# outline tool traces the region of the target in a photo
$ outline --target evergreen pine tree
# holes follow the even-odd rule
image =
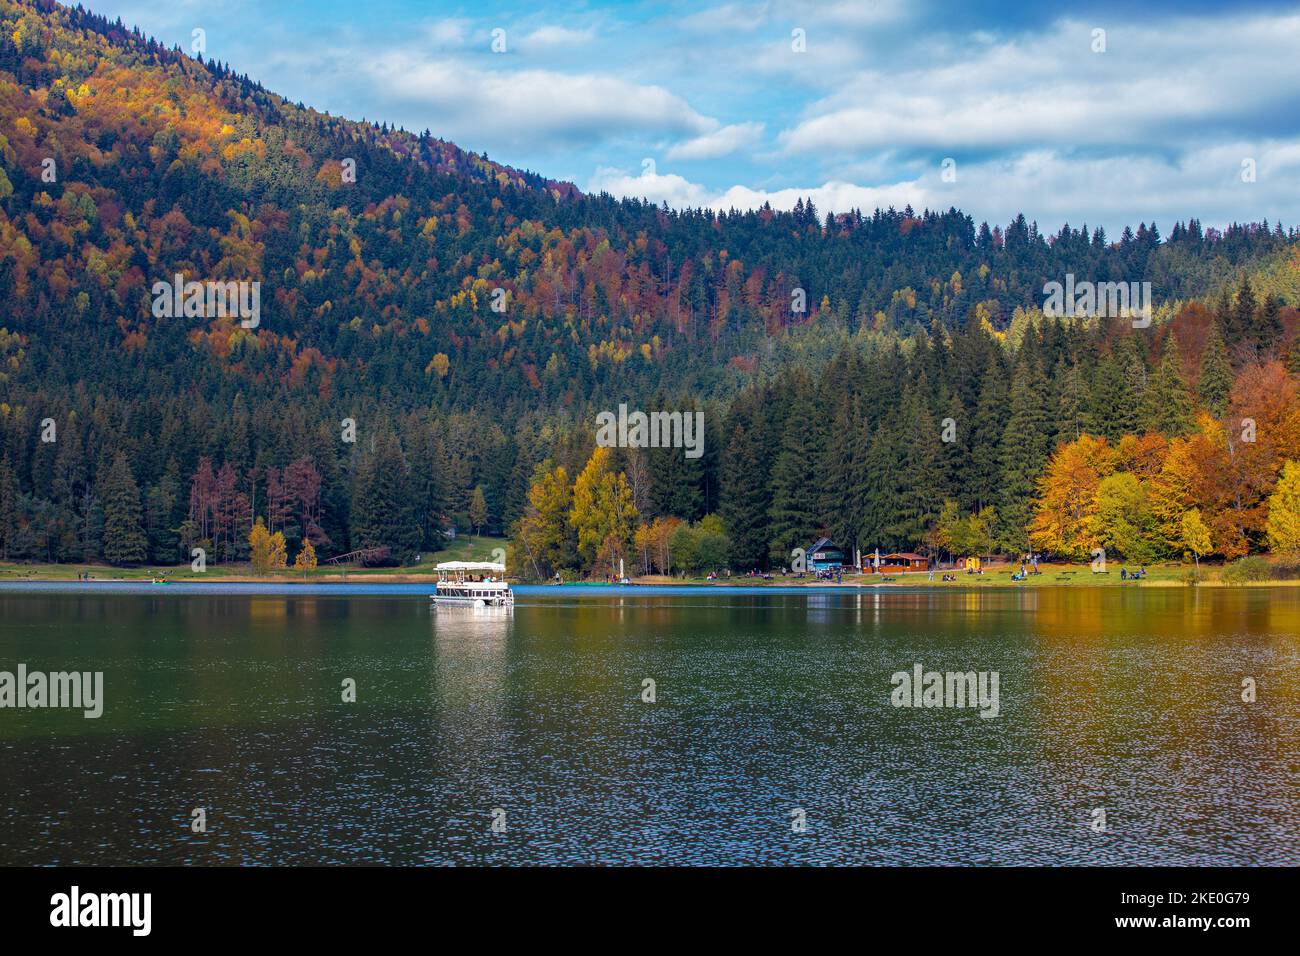
[[[512,527],[524,513],[527,506],[527,495],[530,484],[530,479],[537,465],[536,442],[536,433],[526,421],[517,428],[514,441],[515,451],[510,474],[506,486],[505,498],[502,510],[503,525],[507,528]]]
[[[18,516],[20,492],[16,476],[7,458],[0,460],[0,560],[8,560],[18,529]]]
[[[1119,417],[1122,430],[1121,434],[1136,433],[1141,429],[1141,414],[1148,383],[1147,365],[1143,357],[1137,336],[1126,334],[1119,344],[1119,349],[1125,389]]]
[[[884,553],[895,550],[899,543],[896,537],[900,511],[898,487],[899,456],[897,452],[897,439],[889,419],[883,419],[871,434],[867,455],[861,466],[864,504],[858,537],[864,555],[878,548]]]
[[[1090,397],[1083,371],[1078,363],[1067,364],[1064,356],[1057,365],[1052,379],[1056,397],[1056,419],[1053,439],[1072,442],[1091,428],[1089,411]]]
[[[1217,319],[1212,321],[1202,353],[1197,389],[1200,400],[1217,418],[1225,413],[1233,382],[1233,376],[1225,343]]]
[[[420,544],[420,531],[410,510],[410,491],[406,464],[397,438],[390,430],[384,430],[376,437],[374,450],[363,455],[355,477],[351,521],[351,544],[353,549],[386,547],[390,549],[391,561],[402,562],[408,561]]]
[[[1151,379],[1144,395],[1143,426],[1145,430],[1160,432],[1171,437],[1181,436],[1191,431],[1195,424],[1193,402],[1182,373],[1181,358],[1175,335],[1170,330],[1162,359]]]
[[[970,461],[966,471],[961,502],[965,510],[976,511],[986,505],[994,503],[1001,462],[1000,446],[1007,419],[1007,388],[1003,366],[996,353],[991,353],[985,369],[971,430]]]
[[[809,391],[800,388],[793,398],[791,410],[787,420],[781,447],[772,471],[772,499],[769,511],[769,559],[774,566],[789,565],[791,550],[808,546],[818,526],[812,475],[816,462],[815,447],[809,439],[807,425],[812,413],[813,405]]]
[[[971,419],[962,406],[959,396],[955,392],[947,395],[946,400],[941,393],[939,406],[940,416],[938,425],[940,434],[939,457],[941,478],[940,483],[946,497],[956,496],[962,487],[964,474],[970,459],[969,439]],[[861,444],[860,460],[865,457],[867,445]]]
[[[147,556],[147,540],[142,527],[140,494],[124,453],[119,451],[98,482],[98,493],[103,505],[103,556],[109,563],[119,565],[143,562]]]
[[[173,521],[173,517],[180,492],[180,485],[173,473],[168,472],[149,491],[146,498],[144,511],[149,560],[166,564],[174,563],[181,557],[180,544]]]
[[[1114,346],[1110,352],[1099,361],[1091,388],[1091,418],[1101,434],[1113,442],[1122,435],[1136,432],[1139,426],[1145,380],[1145,368],[1130,335],[1124,335]]]
[[[1247,276],[1243,274],[1237,293],[1236,299],[1229,313],[1229,322],[1224,328],[1226,342],[1230,348],[1250,339],[1256,323],[1256,299]]]
[[[1033,510],[1037,481],[1050,451],[1050,412],[1047,404],[1045,379],[1034,355],[1024,355],[1019,358],[1013,377],[1009,401],[1010,409],[1001,445],[998,513],[1002,523],[1000,536],[1006,547],[1017,552],[1029,551],[1028,526]]]
[[[704,496],[703,492],[704,472],[701,459],[687,459],[684,448],[661,447],[648,449],[650,479],[650,502],[654,514],[661,516],[674,516],[690,523],[703,516]],[[655,398],[652,410],[668,412],[679,411],[683,417],[695,414],[694,402],[680,401],[670,405],[662,394]]]
[[[754,428],[738,420],[733,423],[722,459],[721,513],[731,542],[731,565],[740,571],[767,567],[768,551],[767,485],[760,459],[760,448]]]
[[[851,548],[855,541],[858,517],[851,493],[854,483],[854,474],[861,460],[859,442],[860,430],[850,397],[844,394],[837,403],[827,439],[822,444],[818,471],[820,476],[819,523],[836,544],[843,548]]]
[[[1226,286],[1221,291],[1214,308],[1214,314],[1216,322],[1224,338],[1225,345],[1235,344],[1235,340],[1231,337],[1234,331],[1234,318],[1232,298]]]
[[[435,421],[421,419],[409,433],[409,472],[407,483],[410,495],[408,505],[411,519],[416,524],[420,539],[418,548],[433,551],[439,550],[446,540],[441,532],[448,509],[448,475],[445,450]],[[518,476],[526,494],[530,473]]]
[[[928,383],[923,375],[917,384],[906,389],[900,409],[900,426],[899,459],[894,468],[897,478],[897,509],[890,533],[904,546],[915,547],[924,543],[930,526],[939,513],[944,498],[940,457],[940,435],[938,427],[926,404]]]
[[[1279,343],[1283,333],[1283,327],[1280,315],[1280,304],[1276,297],[1271,294],[1266,295],[1256,316],[1251,337],[1254,344],[1261,353],[1269,351]]]

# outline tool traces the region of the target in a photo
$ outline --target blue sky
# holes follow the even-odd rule
[[[193,28],[204,29],[208,53],[282,94],[323,110],[432,132],[503,162],[574,182],[583,190],[642,196],[678,206],[789,206],[811,194],[822,211],[895,205],[964,209],[979,219],[1001,224],[1021,211],[1047,229],[1086,222],[1115,234],[1126,224],[1198,217],[1209,226],[1262,218],[1300,225],[1300,7],[1293,3],[1171,2],[1020,3],[896,0],[675,3],[467,3],[319,0],[83,0],[89,6],[188,50]],[[505,52],[493,52],[494,30],[504,31]],[[1254,182],[1243,181],[1244,162],[1253,162]]]

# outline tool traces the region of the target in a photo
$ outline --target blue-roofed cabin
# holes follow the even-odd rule
[[[844,552],[828,538],[822,537],[806,551],[808,568],[813,571],[830,570],[841,570],[844,565]]]

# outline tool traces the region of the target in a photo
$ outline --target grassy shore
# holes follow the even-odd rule
[[[736,575],[710,580],[700,577],[644,576],[632,579],[639,584],[681,584],[712,586],[827,587],[859,588],[864,586],[958,588],[1001,586],[1006,587],[1090,587],[1099,586],[1165,588],[1191,586],[1195,569],[1192,564],[1172,562],[1147,566],[1145,575],[1138,580],[1120,576],[1123,570],[1133,571],[1137,568],[1110,562],[1106,572],[1094,572],[1090,564],[1039,564],[1039,575],[1030,574],[1025,581],[1012,581],[1012,574],[1020,569],[1018,564],[995,564],[987,567],[983,574],[968,574],[963,571],[937,570],[932,581],[927,572],[911,572],[882,575],[868,574],[844,574],[841,583],[774,573],[770,578]],[[1222,578],[1222,566],[1203,562],[1194,582],[1200,586],[1232,586]],[[1270,580],[1237,586],[1300,586],[1300,580]],[[946,582],[941,579],[944,574],[955,575],[955,580]]]
[[[494,550],[507,548],[506,539],[486,536],[474,537],[462,536],[449,543],[448,547],[431,555],[424,555],[420,563],[408,566],[367,568],[354,565],[322,565],[305,573],[291,568],[271,574],[254,574],[249,564],[209,564],[205,572],[194,572],[189,564],[170,566],[158,565],[124,568],[95,564],[24,564],[0,563],[0,582],[27,581],[77,581],[82,574],[89,574],[91,581],[108,582],[116,581],[137,582],[164,578],[170,582],[192,581],[209,583],[252,582],[297,583],[422,583],[436,580],[435,564],[447,561],[492,561]]]
[[[205,573],[194,572],[189,565],[128,568],[82,564],[0,564],[0,582],[49,581],[76,581],[84,573],[94,582],[137,582],[163,578],[170,582],[241,583],[427,583],[436,580],[435,564],[455,560],[493,560],[493,551],[506,547],[506,539],[490,537],[461,537],[442,550],[415,565],[389,568],[325,565],[304,573],[290,569],[272,574],[255,575],[248,564],[210,565]],[[723,587],[931,587],[935,588],[1040,587],[1092,587],[1167,588],[1191,585],[1193,565],[1172,562],[1148,566],[1146,576],[1138,580],[1121,578],[1122,564],[1109,563],[1107,573],[1095,573],[1089,564],[1040,564],[1040,573],[1020,582],[1010,580],[1018,565],[991,565],[982,575],[937,570],[932,581],[926,571],[876,575],[845,574],[840,582],[777,574],[765,578],[740,575],[716,578],[645,575],[631,578],[636,585]],[[1201,586],[1231,586],[1222,576],[1222,566],[1202,563],[1197,583]],[[1272,580],[1235,586],[1300,586],[1300,580]],[[943,574],[955,574],[955,580],[946,582],[941,580]]]

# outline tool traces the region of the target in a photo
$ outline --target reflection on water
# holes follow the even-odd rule
[[[0,863],[17,863],[962,863],[1103,864],[1300,863],[1300,589],[841,590],[813,592],[521,589],[514,610],[433,607],[420,589],[370,595],[308,592],[281,595],[0,591],[0,669],[103,670],[106,713],[94,722],[67,711],[0,710]],[[889,704],[890,675],[919,663],[926,669],[1000,672],[1001,717],[985,721],[974,710],[898,709]],[[207,808],[209,832],[189,833],[190,810]],[[507,833],[491,834],[493,807],[507,809]],[[1091,832],[1092,810],[1105,807],[1109,832]],[[806,811],[808,832],[793,833],[788,812]],[[1258,682],[1256,702],[1240,700],[1245,676]],[[640,699],[646,678],[656,681],[656,703]],[[355,680],[356,703],[343,703],[341,687]]]

